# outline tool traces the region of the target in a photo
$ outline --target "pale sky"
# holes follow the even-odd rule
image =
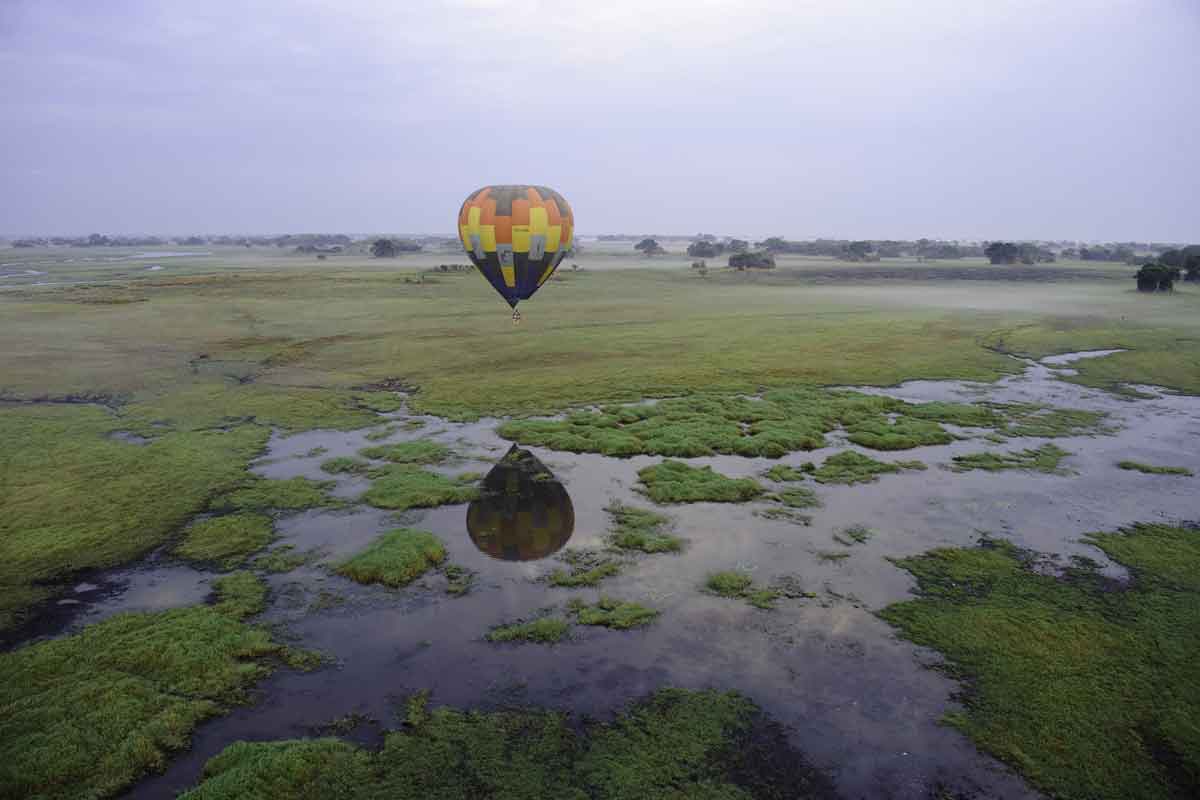
[[[639,232],[892,238],[1038,238],[1200,241],[1200,0],[339,0],[0,0],[0,233],[453,232],[457,209],[468,191],[489,183],[534,183],[555,187],[573,204],[580,233]]]

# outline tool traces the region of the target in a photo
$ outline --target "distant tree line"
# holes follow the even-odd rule
[[[1032,243],[1026,243],[1003,242],[989,242],[984,248],[984,254],[992,264],[1014,264],[1019,262],[1026,265],[1031,265],[1039,263],[1052,263],[1056,261],[1056,255],[1046,247]]]
[[[652,238],[644,238],[634,245],[634,249],[647,256],[651,256],[665,254],[666,250],[660,245],[656,239]]]
[[[810,256],[829,257],[852,262],[875,261],[885,258],[914,257],[920,259],[955,259],[983,255],[982,247],[951,241],[920,239],[915,241],[897,240],[855,240],[819,239],[808,241],[793,241],[778,237],[770,237],[760,242],[758,246],[774,254],[790,254]]]
[[[415,241],[407,239],[377,238],[372,243],[370,247],[370,254],[376,258],[390,258],[397,257],[402,253],[422,251],[422,245]]]
[[[748,250],[750,245],[748,241],[735,238],[731,238],[724,240],[718,240],[714,237],[704,236],[691,243],[687,249],[687,255],[696,258],[716,258],[728,252],[733,253],[742,253]]]

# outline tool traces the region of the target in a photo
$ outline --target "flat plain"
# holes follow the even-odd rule
[[[465,792],[532,797],[550,787],[594,797],[667,796],[672,787],[717,797],[775,797],[768,759],[724,763],[729,741],[796,750],[806,767],[787,778],[813,795],[1181,797],[1200,783],[1200,684],[1193,563],[1199,556],[1194,477],[1200,458],[1200,288],[1141,296],[1126,266],[1076,262],[1010,269],[979,261],[850,263],[783,257],[774,271],[694,270],[683,256],[633,257],[630,243],[588,243],[523,310],[521,326],[475,272],[439,269],[465,260],[451,249],[389,259],[207,247],[198,255],[77,248],[0,251],[0,656],[0,794],[40,796],[237,796],[238,785],[287,794],[313,763],[344,777],[348,797],[384,790],[426,797],[459,779],[421,737],[448,737],[477,772]],[[540,560],[497,560],[469,539],[464,518],[478,480],[515,440],[541,458],[575,503],[569,546]],[[642,476],[661,473],[664,456],[691,466],[667,470],[754,485],[731,502],[652,503]],[[622,549],[613,509],[641,509],[672,548]],[[861,482],[820,481],[849,451],[893,464]],[[364,552],[404,580],[360,585],[336,568]],[[373,546],[388,530],[419,529],[427,557]],[[508,741],[525,778],[494,774],[487,741]],[[535,780],[520,732],[534,730],[555,765]],[[549,714],[590,714],[606,721],[578,742]],[[1057,447],[1054,471],[1025,470],[1017,453]],[[692,732],[655,750],[635,735],[637,727]],[[591,445],[613,432],[640,445],[625,458]],[[705,589],[708,574],[748,576],[728,597]],[[693,743],[680,783],[655,771]],[[544,429],[571,446],[523,442],[521,431]],[[103,700],[84,728],[72,725],[73,708]],[[1177,467],[1178,474],[1118,468],[1126,460]],[[1085,351],[1114,352],[1057,364],[1045,357]],[[259,752],[240,740],[301,740]],[[533,641],[488,640],[510,625]],[[427,772],[400,778],[407,751]],[[438,454],[422,463],[399,463],[399,451]],[[971,463],[1018,464],[1010,470],[955,470]],[[682,398],[657,415],[644,410],[658,398]],[[765,718],[784,723],[784,733],[759,736]]]

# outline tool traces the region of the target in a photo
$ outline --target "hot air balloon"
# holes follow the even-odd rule
[[[553,554],[564,546],[573,533],[574,521],[573,505],[564,487],[532,453],[514,445],[484,478],[480,496],[469,504],[467,515],[467,526],[470,537],[478,549],[494,558],[511,561],[521,561],[541,559]]]
[[[558,192],[543,186],[499,185],[483,187],[467,197],[459,212],[459,236],[472,263],[513,309],[514,325],[521,319],[516,303],[532,296],[549,278],[572,245],[574,229],[573,213],[564,198]]]

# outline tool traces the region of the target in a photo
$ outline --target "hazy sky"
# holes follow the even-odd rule
[[[450,231],[463,196],[485,183],[541,183],[557,188],[573,203],[580,232],[698,232],[795,236],[1200,240],[1200,0],[360,0],[0,0],[0,232],[15,233],[159,232]]]

